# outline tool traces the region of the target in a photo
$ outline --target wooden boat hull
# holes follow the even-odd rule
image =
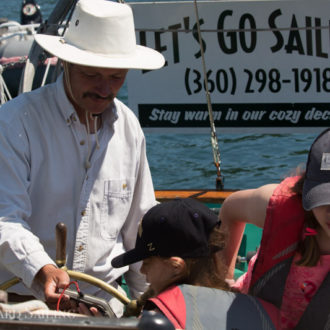
[[[231,193],[236,190],[210,190],[196,189],[194,190],[156,190],[155,193],[156,199],[161,202],[178,198],[194,198],[204,203],[213,204],[221,204]]]

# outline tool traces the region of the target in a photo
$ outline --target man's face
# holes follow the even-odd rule
[[[74,105],[79,116],[83,116],[87,110],[90,114],[99,114],[105,111],[105,110],[116,96],[124,82],[128,69],[112,69],[91,67],[69,64],[69,72],[72,95],[68,92],[68,88],[66,87],[67,94]]]

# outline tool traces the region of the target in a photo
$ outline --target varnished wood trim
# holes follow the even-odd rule
[[[196,198],[202,202],[209,203],[222,203],[231,193],[236,190],[225,190],[221,191],[213,190],[156,190],[155,193],[156,198],[159,202],[170,200],[177,198]]]

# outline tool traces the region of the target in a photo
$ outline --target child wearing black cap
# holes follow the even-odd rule
[[[207,206],[193,199],[177,199],[159,204],[150,209],[144,216],[140,223],[135,248],[113,259],[112,263],[113,267],[122,267],[143,260],[141,270],[150,284],[150,288],[143,297],[149,296],[149,300],[141,299],[144,308],[160,311],[172,322],[176,329],[194,329],[197,323],[200,329],[264,329],[275,329],[274,323],[277,316],[272,306],[250,296],[231,292],[224,280],[224,268],[219,257],[219,252],[223,247],[224,237],[220,229],[220,223],[216,215]]]
[[[223,226],[228,232],[228,239],[231,244],[226,246],[224,251],[225,261],[229,268],[227,277],[231,279],[233,275],[233,268],[240,242],[244,229],[245,223],[251,223],[263,228],[263,233],[260,247],[257,254],[251,260],[248,271],[233,286],[244,293],[249,293],[270,302],[280,310],[280,329],[325,329],[329,325],[330,307],[329,299],[330,293],[330,129],[327,129],[317,137],[310,148],[305,173],[297,176],[287,178],[279,184],[270,184],[254,189],[238,191],[230,195],[224,202],[220,211],[220,216]]]

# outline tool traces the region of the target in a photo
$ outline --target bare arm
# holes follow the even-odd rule
[[[253,224],[261,228],[263,228],[265,220],[266,212],[269,200],[277,184],[267,184],[269,185],[262,186],[256,189],[253,189],[238,191],[230,195],[224,202],[220,210],[220,218],[224,229],[228,234],[227,244],[223,252],[223,257],[225,261],[225,264],[228,268],[227,278],[232,279],[234,275],[234,271],[237,255],[243,235],[246,223]]]

